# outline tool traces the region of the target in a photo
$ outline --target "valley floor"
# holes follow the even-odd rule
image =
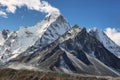
[[[98,77],[94,76],[86,76],[80,75],[74,74],[76,75],[68,74],[61,73],[49,72],[44,72],[34,71],[30,70],[32,71],[28,70],[21,70],[7,69],[0,69],[0,80],[120,80],[120,78],[105,77],[102,77],[98,76],[100,77],[96,76]]]

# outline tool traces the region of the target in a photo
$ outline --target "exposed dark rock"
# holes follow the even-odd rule
[[[4,39],[7,39],[8,37],[8,35],[10,31],[8,30],[3,30],[2,33]]]
[[[34,53],[26,56],[24,56],[24,54],[19,55],[16,59],[13,59],[17,62],[20,63],[20,62],[34,65],[39,68],[43,68],[47,70],[51,70],[59,72],[67,72],[64,70],[68,70],[66,71],[70,72],[83,74],[98,75],[115,76],[119,76],[119,74],[114,70],[118,71],[116,70],[120,69],[120,59],[118,58],[106,49],[97,39],[92,36],[88,34],[85,28],[81,29],[75,26],[71,30],[67,32],[54,42],[49,45],[46,46],[38,50]],[[12,60],[11,62],[13,62]]]

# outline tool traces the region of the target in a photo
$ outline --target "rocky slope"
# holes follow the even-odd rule
[[[3,46],[4,44],[4,43],[13,32],[14,31],[4,30],[2,31],[0,31],[0,46]]]
[[[108,77],[94,76],[87,75],[85,76],[86,75],[71,74],[58,73],[52,72],[44,72],[34,71],[30,70],[32,71],[25,70],[21,70],[7,69],[0,69],[0,80],[119,80],[119,78],[115,78],[107,76]]]
[[[44,20],[38,23],[34,26],[30,27],[22,27],[17,31],[12,32],[11,34],[7,36],[7,35],[9,32],[8,30],[8,33],[4,31],[0,34],[6,35],[1,38],[0,56],[0,62],[2,66],[5,62],[6,62],[17,56],[21,53],[25,51],[26,51],[26,49],[34,45],[36,47],[42,48],[43,47],[46,45],[47,45],[53,42],[60,36],[66,32],[70,27],[66,20],[63,18],[61,14],[57,14],[55,13],[53,14],[47,15]],[[1,37],[3,35],[0,35],[0,36]]]
[[[101,42],[104,46],[104,47],[114,54],[116,56],[119,58],[120,58],[120,45],[119,47],[116,43],[115,45],[115,41],[114,43],[103,31],[96,29],[92,28],[94,29],[92,29],[89,31],[90,35],[91,35]]]
[[[21,69],[32,69],[40,71],[48,72],[49,71],[70,74],[68,73],[75,74],[91,75],[102,76],[111,76],[115,77],[120,76],[120,60],[119,56],[120,52],[120,47],[118,46],[112,41],[102,32],[98,30],[93,29],[88,32],[87,32],[86,28],[79,28],[79,26],[75,25],[74,27],[70,28],[69,24],[64,18],[61,14],[55,13],[53,13],[46,16],[45,19],[35,25],[31,27],[22,27],[17,31],[13,31],[5,30],[0,32],[0,67],[8,68]]]
[[[49,45],[38,50],[32,54],[27,55],[27,56],[23,54],[19,55],[18,57],[11,61],[10,65],[13,64],[15,65],[20,63],[24,63],[33,65],[38,68],[41,69],[46,70],[50,70],[59,72],[70,73],[76,73],[85,74],[107,76],[119,76],[120,74],[118,73],[120,68],[120,59],[118,58],[112,53],[105,48],[103,44],[94,37],[90,35],[87,32],[85,28],[82,28],[82,29],[77,26],[74,26],[73,28],[68,31],[54,42]]]

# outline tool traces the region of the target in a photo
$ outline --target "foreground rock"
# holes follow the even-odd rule
[[[119,78],[117,78],[119,79],[110,77],[106,76],[107,77],[103,76],[105,77],[100,76],[102,77],[98,76],[91,76],[85,75],[87,76],[83,75],[85,76],[82,75],[74,74],[75,75],[71,74],[58,73],[52,72],[41,72],[37,71],[23,70],[17,70],[11,69],[5,68],[7,69],[0,69],[0,80],[120,80]]]

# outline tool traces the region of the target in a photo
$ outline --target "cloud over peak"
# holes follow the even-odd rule
[[[0,10],[0,16],[4,16],[3,17],[7,16],[8,13],[15,13],[16,10],[19,6],[19,8],[23,6],[26,6],[28,9],[33,10],[39,11],[42,12],[49,13],[47,14],[54,12],[58,12],[59,14],[59,10],[56,8],[52,6],[47,2],[46,1],[34,0],[0,0],[0,7],[7,7],[4,9]]]
[[[118,31],[114,28],[107,28],[105,31],[105,32],[110,39],[114,41],[114,42],[120,46],[120,32]]]

